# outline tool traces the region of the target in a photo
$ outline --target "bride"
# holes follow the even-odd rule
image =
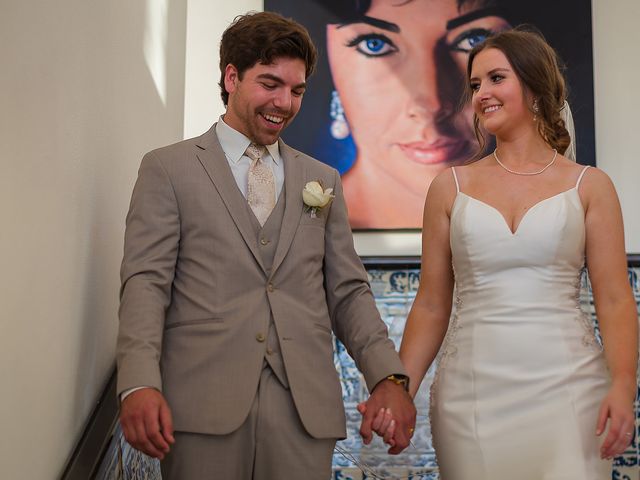
[[[424,213],[421,284],[404,331],[400,354],[411,379],[412,396],[443,345],[432,392],[431,417],[434,442],[442,480],[561,479],[603,480],[611,478],[611,459],[625,450],[633,436],[638,353],[637,311],[628,280],[621,211],[614,186],[604,171],[582,166],[564,156],[571,139],[560,113],[565,103],[565,85],[554,50],[537,34],[518,29],[496,34],[471,52],[467,72],[477,131],[482,142],[479,126],[496,137],[496,151],[466,166],[449,168],[434,180],[429,190]],[[602,342],[595,337],[589,318],[579,309],[579,279],[586,264],[592,286]],[[395,424],[379,414],[373,426],[392,443]]]

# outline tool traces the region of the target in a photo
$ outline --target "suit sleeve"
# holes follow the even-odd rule
[[[143,158],[127,215],[123,259],[121,270],[121,284],[119,317],[120,321],[117,345],[118,383],[118,393],[137,386],[148,386],[162,390],[162,383],[159,363],[161,351],[165,314],[171,299],[171,292],[180,238],[180,225],[178,203],[168,174],[158,157],[152,151]]]
[[[354,248],[352,233],[349,223],[339,174],[335,170],[334,197],[327,220],[325,230],[325,258],[324,271],[326,296],[333,329],[337,337],[345,346],[364,377],[370,392],[379,381],[392,374],[406,374],[393,343],[388,337],[388,331],[378,312],[368,281],[366,272]]]

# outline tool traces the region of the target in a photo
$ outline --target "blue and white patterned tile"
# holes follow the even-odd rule
[[[103,461],[94,477],[95,480],[161,480],[160,464],[158,460],[149,457],[134,449],[125,441],[121,430],[118,424],[114,430],[110,444]]]
[[[437,470],[437,465],[431,439],[428,411],[429,390],[432,382],[435,368],[431,368],[425,378],[416,397],[416,404],[419,413],[413,443],[415,447],[415,453],[404,453],[396,457],[401,462],[390,462],[384,452],[384,447],[380,441],[367,448],[357,442],[349,443],[349,438],[345,442],[345,449],[350,456],[359,462],[364,463],[378,475],[383,474],[383,468],[396,468],[392,465],[408,467],[407,473],[402,476],[413,480],[438,480],[437,471],[427,473],[421,469],[433,467]],[[369,274],[375,294],[376,302],[384,322],[388,326],[391,339],[399,346],[405,322],[419,284],[419,270],[369,270]],[[636,433],[633,442],[623,455],[613,460],[612,480],[640,480],[640,469],[638,439],[640,432],[640,387],[636,404],[637,420]],[[580,277],[580,299],[582,307],[591,316],[595,334],[599,339],[599,330],[596,319],[591,286],[587,275]],[[629,269],[629,280],[632,285],[636,301],[640,308],[640,268]],[[354,470],[354,462],[344,469],[337,465],[334,466],[334,475],[349,475],[352,477],[333,477],[361,479],[370,478],[365,475],[358,477]],[[358,436],[360,418],[356,410],[356,416],[348,415],[350,426],[348,434]],[[355,365],[349,367],[351,375],[348,381],[352,383]],[[361,389],[362,396],[366,398],[366,390]],[[354,363],[349,358],[347,364]],[[354,449],[349,451],[347,445]]]
[[[428,412],[429,389],[434,375],[434,367],[428,372],[416,398],[418,415],[413,444],[405,453],[395,456],[387,455],[385,445],[377,438],[370,446],[364,446],[359,435],[360,415],[356,409],[357,404],[366,398],[367,391],[361,376],[354,363],[344,347],[336,340],[334,351],[334,363],[342,382],[347,418],[347,438],[337,444],[347,457],[335,451],[333,458],[332,480],[362,480],[376,478],[371,473],[383,478],[401,478],[409,480],[438,480],[437,465],[432,443]],[[382,317],[388,327],[391,339],[399,346],[406,319],[419,284],[419,269],[386,270],[369,270],[369,279]],[[108,452],[100,469],[98,480],[115,480],[118,464],[117,443],[122,442],[124,468],[131,480],[160,480],[159,463],[135,451],[124,442],[121,432],[117,428]],[[624,454],[615,458],[612,473],[612,480],[640,480],[639,440],[640,436],[640,387],[636,404],[637,423],[633,442]],[[598,331],[591,289],[588,278],[584,275],[580,280],[582,286],[580,297],[582,306],[591,316],[596,332]],[[640,307],[640,268],[629,269],[629,280],[632,285],[636,301]],[[365,470],[371,469],[369,476],[363,472],[357,463],[362,464]]]

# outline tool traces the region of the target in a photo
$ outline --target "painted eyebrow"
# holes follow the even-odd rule
[[[344,23],[337,26],[338,29],[351,24],[360,23],[364,23],[385,30],[395,33],[400,33],[401,29],[397,24],[380,19],[372,17],[367,16],[363,16],[351,22]]]
[[[285,83],[281,78],[275,75],[267,73],[259,74],[256,78],[267,80],[270,80],[279,84],[282,85]],[[292,87],[295,89],[306,88],[307,85],[306,82],[303,82]]]
[[[475,10],[460,16],[452,19],[447,22],[446,27],[447,30],[452,30],[460,26],[471,22],[480,18],[491,16],[495,16],[503,18],[506,18],[506,11],[504,8],[496,7],[488,7]]]

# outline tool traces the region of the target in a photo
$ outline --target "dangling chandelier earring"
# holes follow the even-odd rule
[[[532,106],[532,109],[534,113],[533,120],[534,124],[538,120],[537,115],[539,112],[538,100],[536,99],[535,99]]]
[[[332,137],[338,140],[342,140],[349,136],[350,132],[338,92],[335,89],[332,93],[332,97],[330,107],[330,116],[332,120],[330,128]]]

